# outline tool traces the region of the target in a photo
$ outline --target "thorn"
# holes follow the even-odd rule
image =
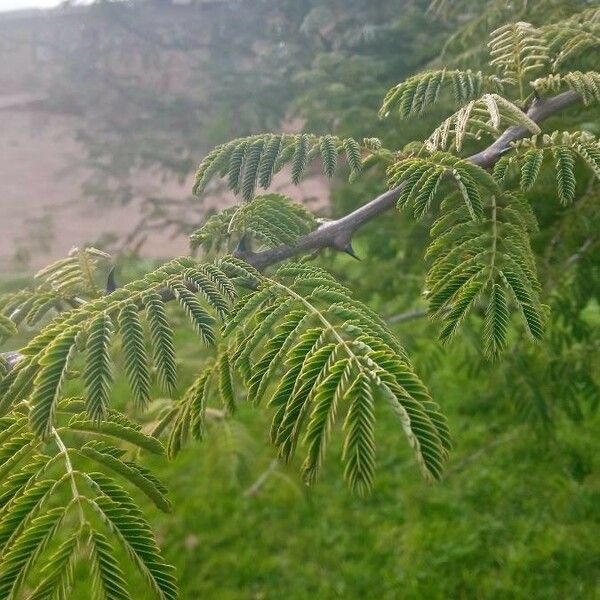
[[[343,252],[344,252],[353,258],[359,261],[362,259],[355,253],[355,252],[350,242],[343,248]]]
[[[250,250],[247,237],[244,233],[240,239],[234,251],[234,255],[237,253],[242,254]]]
[[[116,267],[112,266],[108,274],[105,292],[109,294],[116,290],[119,287],[116,281],[115,277],[115,273]]]
[[[5,358],[9,371],[24,357],[18,352],[10,351],[1,354]]]

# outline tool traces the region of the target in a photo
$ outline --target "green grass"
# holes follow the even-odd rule
[[[598,542],[600,515],[600,460],[596,454],[600,423],[598,416],[582,425],[560,420],[552,436],[535,432],[527,425],[517,425],[513,416],[501,414],[506,407],[482,406],[480,399],[486,384],[474,384],[450,358],[433,379],[433,391],[449,416],[456,445],[444,481],[430,485],[421,480],[396,420],[383,407],[378,414],[378,477],[373,495],[366,499],[351,497],[343,482],[339,459],[339,442],[329,459],[321,483],[310,490],[301,484],[296,465],[278,468],[252,498],[243,493],[268,467],[274,455],[267,441],[268,421],[266,411],[245,406],[227,426],[215,425],[204,443],[191,445],[171,465],[153,461],[171,490],[176,512],[170,516],[153,515],[158,534],[169,559],[178,566],[183,598],[249,599],[360,598],[470,599],[595,598],[600,569]],[[184,358],[196,353],[197,343],[193,337],[181,334]]]
[[[321,483],[310,489],[301,484],[297,464],[269,470],[274,456],[267,439],[269,411],[242,404],[234,420],[211,425],[206,441],[188,446],[174,462],[152,457],[152,466],[171,491],[175,512],[166,516],[138,498],[146,508],[168,560],[177,566],[183,599],[366,599],[596,599],[600,574],[600,458],[598,451],[600,418],[597,414],[581,425],[559,419],[552,434],[540,434],[526,424],[519,424],[503,401],[494,402],[484,380],[475,383],[457,358],[448,353],[442,363],[428,368],[433,393],[449,417],[455,445],[443,482],[431,484],[422,481],[395,417],[381,406],[378,415],[378,473],[374,493],[365,500],[351,496],[343,482],[338,438],[334,438]],[[180,367],[189,381],[203,352],[199,340],[182,325],[177,331]],[[116,405],[125,406],[128,388],[119,377],[114,394]],[[89,599],[89,589],[83,577],[72,600]],[[149,597],[141,581],[135,581],[133,597],[140,600]],[[248,496],[246,492],[265,471],[269,473],[255,495]],[[425,347],[416,354],[417,365],[427,363],[431,348]],[[410,332],[417,338],[427,324],[414,324]]]
[[[215,465],[223,434],[216,429],[204,444],[191,446],[173,465],[158,467],[173,491],[176,514],[159,520],[158,532],[170,559],[178,566],[183,598],[508,598],[594,598],[600,574],[597,539],[600,514],[600,483],[596,451],[600,424],[597,418],[584,427],[561,423],[553,443],[544,443],[526,427],[492,433],[485,417],[466,419],[460,405],[462,399],[456,392],[443,400],[450,414],[457,445],[445,481],[432,485],[421,482],[393,418],[380,419],[379,470],[375,493],[364,501],[350,496],[343,485],[339,466],[331,459],[323,481],[313,490],[302,489],[292,469],[284,471],[286,479],[271,476],[258,495],[248,499],[242,492],[266,466],[270,452],[265,440],[266,424],[261,416],[244,410],[239,419],[249,434],[252,449],[236,479],[222,456]]]

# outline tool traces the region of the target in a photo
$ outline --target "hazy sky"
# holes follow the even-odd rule
[[[56,6],[60,4],[61,0],[0,0],[0,11],[29,8],[47,8]]]

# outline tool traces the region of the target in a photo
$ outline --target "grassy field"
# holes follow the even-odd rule
[[[158,533],[179,571],[184,598],[294,598],[468,598],[596,598],[600,573],[598,538],[600,515],[600,484],[597,445],[600,423],[598,417],[584,427],[562,422],[551,437],[542,438],[526,426],[502,425],[511,422],[492,407],[482,407],[477,403],[478,390],[449,366],[436,377],[434,391],[450,417],[456,447],[444,481],[432,485],[422,482],[406,448],[397,423],[391,415],[379,415],[379,474],[373,496],[363,500],[351,497],[344,486],[339,465],[332,459],[321,484],[309,490],[301,486],[294,467],[273,471],[257,494],[249,497],[244,493],[270,464],[272,454],[266,440],[267,423],[264,414],[247,407],[229,427],[215,427],[205,443],[188,448],[174,464],[158,467],[173,492],[176,513],[165,519],[157,515]]]
[[[455,447],[443,482],[423,483],[395,418],[381,408],[378,417],[378,476],[373,494],[365,500],[351,496],[343,483],[337,439],[320,484],[308,490],[297,475],[299,464],[284,467],[276,463],[267,439],[268,411],[242,404],[234,420],[214,422],[205,441],[188,446],[174,462],[154,458],[151,465],[170,489],[175,511],[169,516],[147,507],[160,542],[179,575],[183,599],[352,599],[367,598],[390,599],[596,599],[600,577],[600,458],[597,452],[600,420],[597,415],[582,426],[559,419],[552,434],[540,434],[526,424],[518,424],[504,402],[490,402],[485,380],[475,383],[462,366],[462,361],[449,354],[441,365],[430,366],[425,349],[420,355],[434,394],[449,416]],[[176,332],[182,371],[191,379],[202,346],[183,324]],[[127,388],[119,379],[115,389],[116,404],[125,407]],[[404,324],[404,331],[417,339],[427,323]],[[73,600],[89,599],[89,589],[81,584]],[[148,597],[140,582],[135,599]]]

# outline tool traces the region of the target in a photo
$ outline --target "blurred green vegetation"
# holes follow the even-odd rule
[[[152,515],[168,557],[178,568],[184,598],[248,599],[309,598],[595,598],[600,574],[598,539],[600,512],[600,460],[597,449],[600,421],[597,415],[583,426],[561,419],[551,437],[541,436],[526,425],[519,425],[501,398],[482,405],[480,397],[489,394],[486,381],[475,383],[458,361],[449,356],[429,377],[434,395],[448,414],[456,445],[443,482],[431,485],[423,482],[403,441],[396,418],[382,410],[378,416],[378,475],[372,496],[362,500],[348,495],[336,457],[332,456],[319,486],[304,489],[297,475],[297,465],[268,471],[273,455],[267,439],[268,421],[262,410],[245,407],[231,424],[214,426],[205,442],[188,448],[169,466],[155,460],[154,467],[170,487],[176,511],[171,517]],[[270,473],[257,493],[248,498],[247,491],[265,473]],[[415,363],[428,361],[428,348],[423,348]],[[190,337],[185,349],[197,344]],[[421,325],[411,325],[415,336]]]
[[[407,341],[418,371],[424,376],[449,419],[455,445],[443,481],[431,485],[422,480],[394,416],[382,407],[377,415],[379,470],[372,495],[364,500],[350,495],[342,478],[337,437],[320,483],[311,489],[301,484],[297,464],[280,466],[267,439],[269,411],[242,403],[234,419],[212,421],[205,442],[190,444],[172,463],[155,456],[146,463],[168,485],[175,512],[166,516],[137,492],[133,492],[153,524],[168,561],[177,566],[182,598],[247,599],[311,598],[518,599],[597,598],[600,573],[598,538],[600,518],[600,457],[597,453],[600,417],[596,412],[582,424],[561,415],[554,420],[551,432],[536,429],[520,418],[502,390],[493,389],[488,378],[474,379],[468,364],[469,354],[456,347],[442,350],[434,340],[434,328],[424,319],[396,325],[398,336]],[[202,347],[181,318],[177,341],[183,389],[201,367]],[[113,391],[116,407],[132,412],[126,382],[120,376]],[[72,599],[87,600],[90,596],[83,577]],[[135,599],[148,597],[142,585]],[[341,258],[337,266],[342,269],[351,259]],[[2,289],[12,289],[12,282],[2,282]],[[78,387],[71,382],[69,391],[76,393]],[[140,419],[152,419],[151,411]]]

